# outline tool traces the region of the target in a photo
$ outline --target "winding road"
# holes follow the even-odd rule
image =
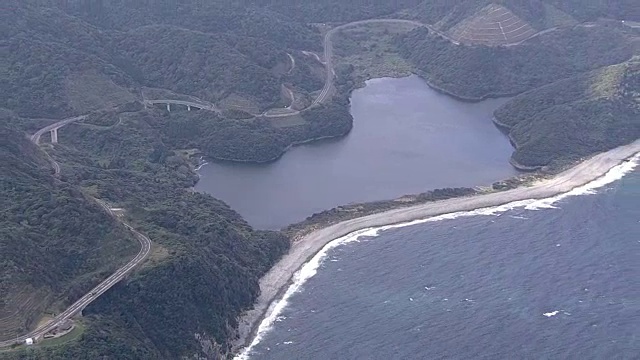
[[[333,88],[333,82],[335,74],[332,60],[333,50],[332,38],[335,33],[346,28],[361,25],[377,23],[401,23],[426,28],[432,33],[449,41],[456,46],[462,44],[448,35],[436,29],[431,25],[411,20],[401,19],[368,19],[349,23],[338,26],[330,30],[325,34],[324,41],[324,62],[326,69],[327,77],[323,88],[318,96],[313,102],[310,107],[318,105],[325,101]],[[516,43],[501,45],[505,47],[510,47],[519,45],[526,41],[543,34],[557,30],[555,27],[534,34],[527,38]],[[316,54],[309,52],[305,52],[305,54],[315,55],[319,62],[320,60]]]
[[[49,332],[73,317],[80,312],[88,305],[99,297],[129,274],[132,270],[147,258],[151,250],[152,243],[150,239],[116,216],[109,206],[104,201],[93,198],[109,215],[115,219],[132,232],[140,244],[141,248],[135,257],[75,302],[65,310],[43,325],[21,336],[16,337],[9,340],[0,341],[0,347],[8,347],[18,343],[24,343],[28,338],[39,339]],[[57,129],[73,122],[86,118],[86,115],[66,119],[55,123],[39,130],[35,134],[31,136],[31,141],[38,145],[41,137],[45,132]],[[57,162],[50,157],[47,153],[56,174],[60,174],[60,168]]]
[[[346,28],[362,25],[378,23],[399,24],[406,24],[426,28],[432,33],[449,41],[455,45],[461,45],[461,43],[450,36],[436,29],[431,25],[412,20],[402,19],[368,19],[349,23],[338,26],[330,30],[325,34],[323,42],[324,60],[323,62],[318,55],[312,52],[304,51],[301,53],[314,57],[325,66],[326,72],[326,77],[324,85],[319,94],[307,108],[300,110],[294,110],[289,107],[281,109],[270,109],[256,116],[261,116],[274,118],[292,116],[310,108],[321,104],[327,100],[333,88],[335,73],[333,61],[333,47],[332,38],[334,34]],[[187,101],[162,99],[164,100],[143,100],[147,104],[176,104],[193,107],[205,110],[220,112],[212,103],[206,105],[199,103]],[[525,39],[516,43],[502,45],[508,47],[519,45],[528,40],[548,32],[556,30],[556,28],[552,28],[535,34]],[[295,58],[291,55],[287,53],[290,59],[291,64],[290,73],[295,67]]]
[[[45,133],[51,131],[56,130],[66,125],[76,121],[83,120],[88,116],[86,115],[82,115],[76,117],[68,118],[47,126],[39,130],[30,137],[31,141],[37,145],[39,144],[41,136]]]
[[[146,100],[146,98],[143,102],[148,105],[159,104],[177,105],[181,105],[214,112],[221,112],[215,105],[211,104],[199,103],[190,101],[178,100],[166,99]]]
[[[288,71],[287,70],[287,74],[291,74],[295,68],[296,67],[296,63],[295,59],[291,54],[287,53],[287,55],[290,61],[291,65]]]
[[[137,266],[147,258],[151,250],[152,243],[150,239],[116,216],[106,203],[98,199],[94,199],[107,213],[132,232],[141,245],[139,252],[135,257],[54,318],[38,328],[23,335],[4,341],[0,341],[0,347],[7,347],[19,343],[24,343],[27,338],[39,339],[49,332],[74,316],[125,277]],[[334,70],[332,37],[335,33],[348,27],[376,23],[404,23],[427,28],[432,32],[450,41],[456,45],[461,44],[447,35],[436,30],[430,25],[414,21],[402,19],[372,19],[348,23],[334,28],[327,32],[324,37],[324,64],[326,68],[326,78],[324,86],[320,93],[307,109],[322,103],[327,99],[333,87],[335,74]],[[31,136],[31,141],[38,145],[43,134],[60,128],[74,122],[85,119],[88,115],[83,115],[75,117],[68,118],[47,126],[39,130]],[[180,100],[161,99],[157,100],[144,100],[144,104],[173,104],[187,106],[209,111],[220,112],[213,104],[206,104]],[[60,165],[45,151],[46,155],[51,162],[55,175],[60,175]],[[300,113],[288,108],[289,112],[278,114],[261,114],[268,117],[282,117]],[[292,62],[291,72],[295,66],[295,59],[288,54]],[[528,40],[526,39],[518,43],[508,45],[512,46]],[[315,56],[320,61],[316,54],[304,52]],[[540,32],[531,37],[540,36]]]
[[[324,57],[327,77],[323,88],[318,96],[309,107],[318,105],[324,102],[329,95],[333,87],[333,83],[335,72],[332,59],[333,55],[333,49],[332,38],[335,33],[346,28],[361,25],[377,23],[399,23],[412,25],[418,27],[424,27],[428,29],[439,36],[444,38],[456,45],[460,45],[460,43],[447,35],[438,31],[430,25],[415,21],[402,19],[368,19],[370,20],[365,20],[353,22],[338,26],[328,31],[324,37]]]

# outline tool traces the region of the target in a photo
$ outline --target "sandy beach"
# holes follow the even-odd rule
[[[260,281],[261,294],[258,299],[253,310],[247,312],[239,321],[239,337],[236,343],[236,351],[250,343],[260,323],[269,309],[288,287],[295,272],[328,243],[333,240],[358,230],[422,219],[438,215],[501,205],[521,200],[546,198],[567,192],[605,175],[608,171],[622,162],[640,152],[640,139],[633,143],[594,156],[550,179],[544,180],[532,185],[502,192],[491,193],[427,203],[410,207],[392,210],[344,221],[310,233],[292,245],[290,250]]]

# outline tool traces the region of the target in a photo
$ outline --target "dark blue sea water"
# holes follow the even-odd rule
[[[438,221],[383,231],[379,236],[345,244],[330,250],[318,270],[291,298],[273,327],[252,350],[250,359],[634,359],[640,359],[640,172],[636,171],[597,190],[595,194],[568,197],[553,204],[556,208],[532,210],[518,208],[495,214]]]

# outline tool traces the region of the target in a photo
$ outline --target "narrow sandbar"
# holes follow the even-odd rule
[[[260,281],[261,292],[253,310],[247,311],[239,321],[238,337],[236,349],[248,345],[262,319],[272,303],[280,297],[289,284],[295,272],[328,243],[333,240],[358,230],[411,221],[454,212],[469,211],[481,208],[497,206],[521,200],[546,198],[567,192],[601,177],[623,161],[640,152],[640,139],[632,143],[594,156],[559,174],[550,179],[546,179],[526,187],[522,187],[506,191],[445,200],[427,203],[409,207],[391,210],[345,221],[311,232],[293,244],[290,250]]]

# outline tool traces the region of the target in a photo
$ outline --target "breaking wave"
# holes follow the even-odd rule
[[[292,295],[299,291],[306,282],[316,274],[326,258],[330,250],[342,245],[359,241],[360,237],[376,237],[383,231],[391,229],[401,228],[420,224],[473,216],[496,216],[516,208],[523,208],[527,210],[556,209],[555,204],[564,199],[575,196],[596,194],[596,190],[621,179],[636,168],[640,159],[640,153],[632,158],[614,167],[601,177],[585,185],[576,188],[566,193],[543,199],[530,199],[512,202],[503,205],[481,208],[474,210],[449,213],[403,223],[362,229],[336,239],[327,244],[309,261],[302,266],[294,275],[290,285],[281,299],[273,303],[268,309],[265,317],[259,325],[257,332],[250,345],[245,348],[234,360],[246,360],[250,358],[252,349],[256,346],[273,327],[280,317],[282,312],[287,306]]]

